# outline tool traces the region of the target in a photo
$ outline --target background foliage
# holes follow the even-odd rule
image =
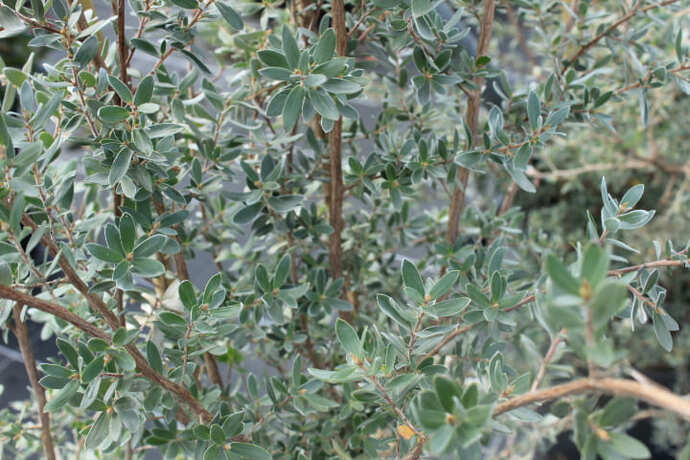
[[[688,4],[682,1],[456,1],[406,0],[249,2],[212,0],[114,0],[112,6],[64,0],[1,1],[0,38],[25,58],[3,62],[0,164],[0,311],[4,332],[17,337],[32,386],[34,400],[0,412],[3,453],[21,459],[41,451],[48,458],[142,458],[153,448],[167,458],[519,458],[545,452],[563,432],[585,458],[647,458],[656,447],[686,457],[690,410],[688,372],[687,204],[690,168],[686,142],[689,105]],[[44,337],[55,340],[61,355],[37,365],[26,336],[26,320],[42,323]],[[637,421],[651,418],[657,429],[649,447],[627,432]],[[196,272],[200,259],[214,268],[210,279]]]

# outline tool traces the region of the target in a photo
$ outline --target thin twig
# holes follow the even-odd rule
[[[652,9],[666,6],[677,2],[679,0],[668,0],[661,2],[652,4],[645,7],[640,7],[640,2],[614,23],[584,45],[580,47],[573,57],[567,60],[563,67],[562,71],[566,70],[580,58],[583,54],[611,32],[634,17],[638,12],[643,13]]]
[[[52,436],[50,422],[50,413],[43,411],[46,404],[46,397],[44,389],[39,382],[40,376],[36,364],[35,358],[31,344],[28,328],[26,324],[21,318],[22,308],[22,304],[16,303],[13,308],[13,315],[14,323],[11,328],[17,339],[27,374],[29,380],[36,399],[38,416],[40,421],[41,435],[43,449],[46,459],[51,460],[56,460],[55,449]]]
[[[539,386],[545,375],[547,366],[553,357],[555,353],[558,346],[562,341],[566,332],[566,329],[562,329],[552,341],[550,346],[544,358],[541,363],[539,370],[535,379],[531,387],[531,391],[535,391]]]

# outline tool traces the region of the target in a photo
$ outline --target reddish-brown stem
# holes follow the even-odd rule
[[[48,301],[26,294],[4,285],[0,285],[0,298],[12,300],[22,305],[27,305],[52,315],[65,321],[70,323],[79,329],[95,337],[108,340],[109,336],[104,331],[63,307]]]
[[[550,346],[540,366],[539,370],[535,379],[531,387],[531,391],[535,391],[539,386],[545,375],[547,366],[553,357],[559,344],[563,341],[566,329],[562,329],[558,334],[552,341]]]
[[[344,225],[342,214],[344,192],[342,172],[342,116],[335,123],[328,137],[330,155],[329,162],[330,182],[329,221],[333,231],[329,237],[329,254],[330,274],[333,279],[342,278],[342,232]],[[336,34],[336,50],[338,55],[342,56],[346,55],[347,47],[347,33],[345,23],[344,0],[333,0],[331,6],[333,24]]]
[[[14,323],[12,327],[12,331],[16,336],[28,378],[36,399],[38,416],[40,421],[41,435],[43,449],[46,459],[51,460],[55,460],[56,456],[50,424],[50,414],[44,411],[46,400],[45,391],[39,382],[40,376],[37,367],[35,358],[31,344],[27,324],[21,319],[22,304],[16,303],[13,308],[13,317]]]
[[[106,332],[63,307],[36,297],[18,291],[8,286],[0,285],[0,298],[8,299],[38,309],[70,323],[79,329],[93,336],[110,342],[111,338]],[[192,409],[203,422],[208,423],[214,416],[204,408],[201,404],[186,388],[167,379],[153,369],[133,343],[124,347],[134,360],[142,375],[160,385],[166,390],[174,394]]]
[[[459,225],[459,219],[465,204],[466,189],[469,177],[469,170],[461,167],[458,171],[457,183],[454,187],[450,202],[446,238],[450,244],[454,244],[458,237]],[[483,77],[475,77],[474,82],[478,88],[470,93],[466,113],[466,120],[472,136],[471,145],[479,145],[479,115],[481,99],[481,89],[483,82]],[[485,0],[484,5],[476,56],[479,57],[487,54],[490,42],[494,20],[495,0]]]

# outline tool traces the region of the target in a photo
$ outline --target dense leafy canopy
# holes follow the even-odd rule
[[[0,39],[30,36],[25,64],[2,63],[0,130],[0,314],[5,333],[26,337],[26,318],[43,324],[43,337],[55,340],[61,354],[37,366],[22,347],[36,403],[19,403],[0,414],[3,448],[11,457],[26,458],[43,449],[46,457],[141,458],[155,448],[166,458],[240,459],[417,458],[446,455],[450,458],[529,457],[548,448],[560,432],[569,431],[583,458],[648,458],[649,448],[625,432],[647,403],[666,429],[665,448],[682,450],[687,439],[690,402],[645,378],[638,370],[653,361],[687,368],[689,337],[674,318],[689,318],[667,287],[687,277],[687,116],[690,90],[686,1],[464,1],[400,0],[332,1],[120,0],[94,7],[90,1],[1,1]],[[673,390],[688,393],[687,378]]]

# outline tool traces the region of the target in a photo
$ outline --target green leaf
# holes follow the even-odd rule
[[[28,74],[20,70],[10,67],[5,67],[4,72],[5,76],[9,82],[18,88],[22,86],[25,81],[29,78]]]
[[[230,452],[239,456],[253,460],[271,460],[272,458],[271,454],[261,447],[254,444],[241,442],[232,442],[230,448]]]
[[[114,250],[94,243],[86,244],[86,248],[91,255],[97,259],[107,262],[112,263],[118,263],[124,259],[124,255],[119,254],[118,252]]]
[[[440,375],[436,375],[433,381],[434,387],[439,400],[444,409],[449,413],[452,413],[455,405],[454,398],[460,399],[462,395],[461,389],[457,383],[449,378]]]
[[[432,299],[436,299],[448,293],[454,284],[456,283],[459,276],[460,272],[456,270],[448,271],[438,282],[436,282],[430,290],[429,294]]]
[[[195,292],[194,287],[190,281],[185,280],[180,283],[178,289],[179,297],[186,309],[190,309],[197,305],[197,300]]]
[[[133,251],[134,243],[136,236],[136,230],[134,220],[129,213],[126,213],[121,216],[119,223],[119,228],[122,245],[123,248],[126,253],[129,253]]]
[[[309,74],[303,79],[303,83],[305,87],[310,88],[315,88],[320,86],[324,84],[327,80],[326,76],[322,74]]]
[[[438,302],[425,308],[425,310],[438,317],[443,317],[454,316],[460,314],[468,307],[471,302],[471,299],[466,297],[458,297]]]
[[[92,35],[87,39],[83,42],[77,51],[74,56],[74,61],[78,64],[80,69],[83,68],[95,58],[98,52],[100,44],[99,45],[99,40],[97,35]]]
[[[411,329],[411,322],[404,316],[396,302],[391,298],[383,294],[378,294],[376,297],[378,305],[382,312],[389,317],[394,321],[400,325],[407,329]]]
[[[609,267],[609,257],[606,251],[598,245],[594,243],[589,243],[585,250],[582,262],[580,278],[588,280],[590,286],[593,290],[606,278]]]
[[[541,104],[539,99],[537,95],[534,91],[530,91],[528,96],[527,105],[527,109],[529,122],[532,132],[537,132],[540,127],[540,120]]]
[[[127,103],[131,103],[133,98],[132,93],[128,86],[123,82],[116,77],[109,75],[108,78],[110,86],[113,88],[123,102]]]
[[[330,120],[336,120],[340,117],[340,113],[338,110],[336,105],[331,96],[322,89],[309,89],[308,92],[309,100],[316,111],[324,118]]]
[[[270,79],[280,81],[290,81],[292,77],[292,71],[288,69],[280,67],[266,67],[259,70],[258,72],[263,76]]]
[[[177,6],[184,9],[195,9],[199,8],[199,4],[197,0],[171,0],[172,3]]]
[[[157,48],[149,41],[143,39],[137,38],[132,38],[130,41],[131,46],[144,52],[150,55],[155,57],[159,57],[160,53],[159,53]]]
[[[0,5],[0,39],[3,39],[15,36],[21,34],[26,29],[26,25],[22,22],[12,9],[4,5]]]
[[[238,30],[242,30],[244,25],[241,16],[231,7],[222,2],[217,2],[216,6],[219,11],[221,15],[225,20],[233,29]]]
[[[627,290],[626,286],[623,282],[616,280],[605,280],[600,286],[594,296],[590,305],[592,312],[592,321],[595,329],[602,327],[610,320],[612,316],[620,311],[628,300],[627,295]]]
[[[295,38],[290,31],[286,24],[284,25],[282,31],[282,47],[286,57],[290,69],[294,69],[297,67],[300,55],[299,49]]]
[[[275,50],[269,49],[259,50],[257,53],[259,60],[265,65],[269,67],[289,68],[287,59],[283,53]]]
[[[225,434],[220,425],[214,423],[211,425],[210,432],[210,439],[217,444],[223,444],[226,438]]]
[[[334,56],[336,44],[336,36],[335,32],[332,28],[328,28],[319,39],[314,49],[313,56],[314,60],[319,64],[323,63]]]
[[[634,207],[638,203],[642,196],[644,192],[645,186],[642,184],[638,184],[630,188],[627,192],[626,192],[621,200],[620,207],[628,210]]]
[[[110,423],[110,415],[103,411],[92,426],[86,438],[85,445],[86,449],[91,450],[95,450],[104,442],[108,435]]]
[[[79,408],[83,410],[88,408],[92,404],[96,401],[100,387],[102,381],[100,377],[91,381],[87,386],[82,397]]]
[[[437,3],[433,0],[412,0],[411,8],[413,16],[416,18],[423,16],[433,10]]]
[[[275,117],[279,115],[284,111],[289,91],[281,90],[282,91],[275,92],[268,102],[266,109],[266,115],[269,117]],[[298,107],[301,109],[301,102]],[[292,89],[300,87],[296,86]]]
[[[132,262],[133,273],[146,277],[156,277],[161,275],[165,272],[165,268],[163,264],[157,260],[145,258],[134,258]]]
[[[548,254],[546,261],[546,270],[555,285],[565,292],[578,296],[580,295],[580,284],[572,275],[566,266],[553,254]]]
[[[57,346],[73,368],[77,370],[79,366],[78,361],[78,352],[70,343],[65,340],[61,338],[57,338],[56,341]]]
[[[637,404],[635,400],[631,398],[623,398],[617,397],[608,402],[604,409],[601,417],[598,423],[603,427],[615,427],[625,422],[637,412]]]
[[[72,380],[60,390],[49,400],[45,406],[44,410],[47,412],[54,412],[63,408],[72,398],[77,392],[80,386],[79,380]]]
[[[362,89],[360,85],[356,83],[346,80],[338,78],[330,78],[322,85],[323,89],[331,93],[336,94],[353,94],[358,92]]]
[[[290,254],[287,254],[282,257],[277,266],[274,279],[272,285],[273,289],[280,288],[284,284],[287,279],[290,272],[291,260]]]
[[[361,357],[362,351],[361,343],[357,334],[353,327],[343,320],[339,318],[337,318],[335,328],[337,337],[346,352],[357,357]]]
[[[23,213],[26,205],[25,199],[23,193],[19,192],[16,195],[12,204],[8,221],[9,228],[15,233],[17,233],[21,230],[20,225]]]
[[[258,264],[255,270],[255,279],[258,285],[264,293],[269,293],[271,290],[271,285],[268,274],[267,270],[263,264]]]
[[[420,295],[423,299],[426,293],[422,279],[416,267],[413,263],[406,259],[404,259],[401,267],[402,277],[404,285],[416,291]]]
[[[154,82],[153,77],[149,75],[145,77],[140,81],[135,94],[134,99],[134,105],[139,106],[143,104],[147,103],[151,100],[153,93],[154,86]]]
[[[114,250],[123,257],[126,255],[126,254],[122,246],[120,234],[118,229],[115,225],[111,224],[107,224],[105,230],[105,234],[107,245],[110,249]]]
[[[138,335],[139,331],[138,329],[132,329],[128,330],[124,327],[120,327],[114,334],[112,339],[113,345],[118,346],[124,346],[130,343],[135,340]]]
[[[127,172],[129,168],[131,161],[133,153],[130,149],[124,148],[117,155],[114,160],[109,173],[108,180],[111,187],[118,183]]]
[[[160,353],[157,347],[151,340],[147,342],[146,350],[147,360],[151,367],[155,370],[160,374],[164,373],[163,372],[163,366]]]
[[[282,110],[283,121],[284,129],[288,132],[292,130],[302,111],[303,103],[305,95],[305,90],[300,86],[296,85],[289,93]]]
[[[626,458],[637,459],[651,458],[651,454],[647,447],[640,441],[624,433],[616,432],[610,432],[610,440],[606,444],[614,451]]]
[[[156,234],[149,237],[140,243],[134,248],[133,253],[135,257],[149,257],[155,254],[163,248],[166,243],[168,239],[164,235]]]
[[[82,381],[85,383],[89,383],[95,378],[99,376],[102,371],[104,367],[104,356],[100,355],[90,362],[84,369],[82,373]]]
[[[529,193],[535,193],[536,189],[533,183],[528,179],[523,170],[519,169],[515,166],[513,161],[505,161],[504,166],[507,171],[516,184],[523,190]]]
[[[245,224],[251,222],[260,212],[263,207],[263,202],[258,202],[251,205],[245,207],[236,213],[233,218],[233,222],[237,224]]]
[[[136,364],[134,360],[131,355],[127,352],[121,349],[112,349],[107,352],[113,357],[115,362],[121,371],[126,372],[132,371],[136,368]]]
[[[655,312],[653,314],[653,325],[655,334],[658,342],[662,347],[662,348],[668,352],[672,352],[673,344],[672,336],[665,323],[661,318],[660,315]]]
[[[273,196],[268,198],[267,203],[274,211],[281,213],[285,213],[290,211],[294,209],[300,205],[303,200],[303,195],[280,195],[278,196]]]
[[[123,121],[129,118],[130,113],[125,108],[117,106],[102,106],[98,111],[98,118],[107,123],[115,124]]]

